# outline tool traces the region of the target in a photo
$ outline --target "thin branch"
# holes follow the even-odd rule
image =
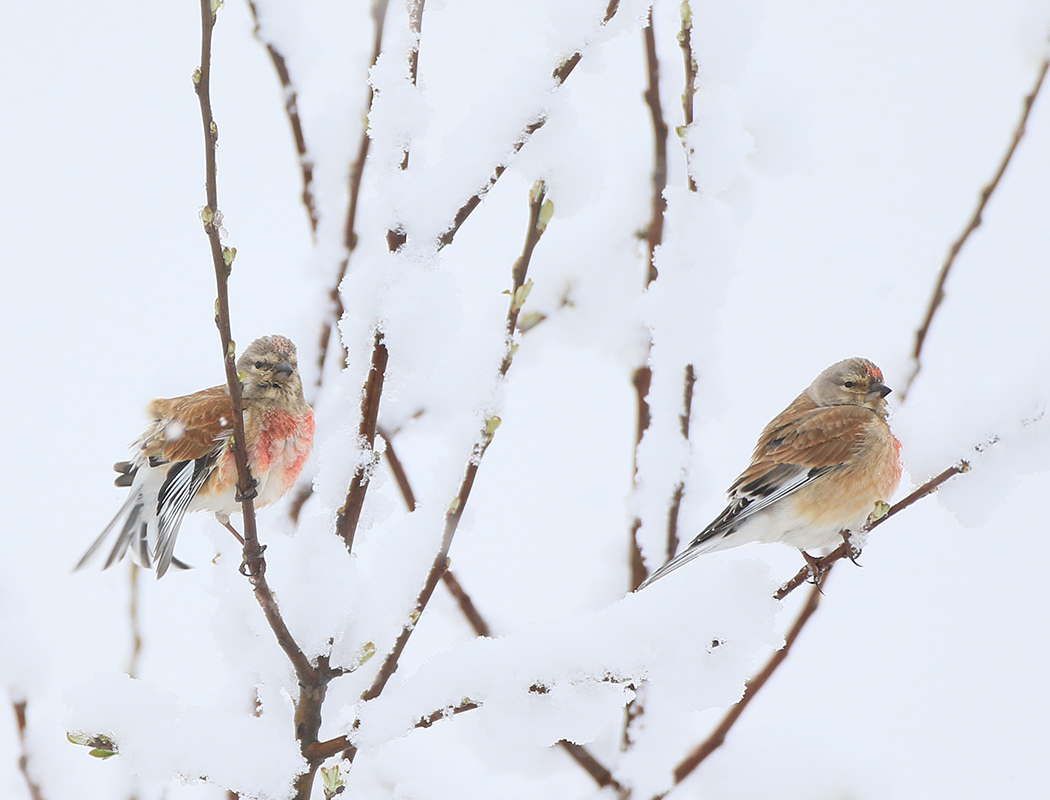
[[[409,75],[412,86],[417,86],[420,41],[425,0],[409,0],[409,29],[413,37],[413,41],[409,51]],[[409,163],[409,151],[407,146],[403,152],[403,159],[400,165],[402,171],[407,170]]]
[[[138,678],[138,666],[142,648],[142,641],[139,608],[140,591],[139,580],[140,567],[132,561],[130,566],[129,577],[129,624],[131,636],[131,650],[128,661],[127,673],[129,677]]]
[[[266,578],[266,563],[258,537],[253,499],[256,483],[250,473],[247,459],[241,386],[236,369],[236,348],[231,336],[228,283],[234,252],[222,247],[220,239],[221,214],[218,210],[216,156],[218,131],[211,107],[210,92],[211,45],[215,21],[214,0],[201,0],[202,45],[200,66],[194,76],[195,89],[199,100],[205,139],[207,205],[201,213],[210,245],[217,286],[216,323],[220,333],[233,417],[233,450],[237,473],[237,498],[241,505],[244,529],[243,564],[254,594],[274,635],[296,673],[299,689],[295,705],[295,735],[303,749],[315,742],[321,721],[321,708],[328,683],[336,674],[329,670],[326,657],[319,659],[316,667],[311,664],[287,628]],[[295,800],[308,800],[317,764],[310,764],[308,769],[295,782]]]
[[[666,559],[670,560],[677,552],[679,543],[678,528],[678,522],[681,504],[684,495],[685,485],[685,479],[684,474],[675,485],[668,517]],[[680,432],[684,442],[689,443],[693,397],[696,378],[693,364],[687,364],[684,370],[683,391],[683,409],[680,415]]]
[[[442,575],[442,580],[458,604],[461,611],[477,635],[488,638],[492,637],[491,629],[487,622],[478,610],[469,594],[465,591],[451,570],[447,568]]]
[[[970,468],[969,462],[961,461],[928,481],[890,508],[884,516],[870,521],[862,527],[861,533],[867,533],[924,497],[934,492],[944,483],[955,475],[968,472]],[[814,564],[801,569],[794,577],[781,586],[774,595],[774,599],[781,600],[802,584],[815,577],[818,582],[837,560],[850,556],[850,548],[844,543],[827,555],[815,560]]]
[[[816,577],[810,594],[785,638],[784,647],[773,653],[766,665],[746,683],[743,695],[729,710],[707,739],[696,748],[675,768],[673,788],[682,782],[709,756],[723,744],[728,733],[751,701],[786,658],[805,625],[816,611],[821,597],[822,582],[838,560],[848,556],[848,548],[845,543],[835,551],[802,570],[774,594],[775,599],[780,600],[811,577]],[[868,532],[934,491],[953,476],[970,470],[968,463],[962,460],[925,483],[892,507],[882,517],[868,522],[861,531]],[[656,795],[655,800],[661,800],[667,793]]]
[[[659,86],[659,63],[652,17],[652,9],[650,6],[648,22],[643,31],[645,43],[648,85],[644,96],[649,109],[654,133],[654,155],[652,176],[651,217],[647,232],[648,258],[648,272],[645,284],[647,288],[658,275],[653,258],[657,247],[661,244],[667,203],[663,193],[667,184],[667,149],[668,127],[663,115]]]
[[[451,244],[462,225],[496,183],[506,169],[506,162],[496,166],[487,183],[458,209],[449,228],[439,237],[437,242],[439,249]],[[526,126],[522,134],[513,144],[506,160],[508,161],[521,150],[534,134],[546,124],[547,116],[541,116]],[[582,58],[582,53],[578,51],[557,67],[552,74],[556,87],[561,86]],[[619,6],[619,0],[610,0],[601,24],[603,28],[615,15]]]
[[[381,426],[377,426],[377,434],[384,440],[384,454],[409,513],[413,512],[416,508],[417,502],[406,472],[395,451],[392,439],[394,435]]]
[[[468,500],[482,459],[493,439],[500,422],[498,416],[487,419],[472,452],[457,494],[447,510],[441,544],[415,605],[411,620],[405,625],[368,690],[360,697],[364,702],[378,697],[398,667],[399,659],[415,627],[416,622],[425,609],[441,576],[448,567],[448,553]],[[516,261],[513,271],[515,289],[511,294],[507,319],[515,318],[528,293],[522,291],[531,253],[535,246],[533,239],[541,236],[546,226],[542,213],[545,208],[554,208],[545,201],[545,191],[542,182],[537,182],[530,194],[530,222],[522,257]],[[507,353],[513,349],[512,343],[507,343]],[[509,361],[506,355],[503,362],[509,367]],[[506,374],[501,365],[501,376]]]
[[[346,218],[344,223],[343,256],[336,271],[336,276],[328,295],[332,303],[332,313],[325,318],[320,335],[317,366],[319,370],[315,389],[320,390],[334,326],[346,311],[338,287],[345,277],[351,257],[357,246],[356,220],[359,202],[360,189],[371,140],[368,134],[367,116],[371,111],[375,93],[369,82],[368,87],[368,101],[356,157],[350,169],[349,180],[349,199]],[[373,0],[370,12],[374,30],[372,64],[376,63],[381,53],[383,35],[389,0]],[[341,344],[343,364],[347,354]]]
[[[600,788],[613,787],[622,797],[625,793],[625,789],[613,776],[611,772],[594,757],[586,747],[561,739],[558,744],[592,777]]]
[[[701,763],[724,743],[726,736],[751,701],[763,687],[772,675],[786,658],[809,619],[816,611],[820,603],[821,593],[819,586],[813,586],[808,598],[791,628],[786,635],[784,646],[773,654],[763,669],[747,682],[741,699],[731,707],[723,719],[706,740],[687,756],[674,770],[674,786],[678,785],[694,771]],[[665,797],[666,792],[656,796],[660,798]]]
[[[458,604],[462,613],[478,636],[491,637],[492,633],[490,626],[449,567],[442,573],[442,580]],[[600,787],[611,786],[622,788],[611,776],[610,771],[599,762],[585,747],[562,740],[558,743],[581,767],[587,771]],[[387,443],[386,453],[406,506],[411,513],[415,508],[415,496],[405,472],[393,451],[389,435],[380,430],[381,435]],[[342,737],[346,743],[336,748],[331,754],[348,748],[350,742]],[[426,727],[418,723],[416,727]]]
[[[361,696],[361,701],[366,702],[378,698],[398,667],[400,658],[420,617],[425,610],[441,577],[449,566],[448,555],[471,492],[480,464],[500,424],[498,416],[486,420],[479,437],[474,446],[457,494],[447,510],[441,544],[416,601],[413,612],[380,667],[371,685]],[[545,200],[545,191],[542,182],[537,182],[530,192],[530,222],[522,257],[516,261],[513,271],[513,278],[517,288],[511,294],[508,316],[518,313],[528,293],[518,281],[525,279],[529,260],[524,258],[526,251],[531,255],[532,249],[528,243],[533,236],[542,234],[550,213],[544,218],[545,209],[553,210],[553,206]],[[358,749],[352,745],[343,752],[343,758],[352,765]],[[507,341],[506,352],[510,353],[514,345]],[[360,721],[356,720],[352,728],[357,729]]]
[[[236,348],[231,336],[228,288],[228,279],[232,265],[231,251],[222,247],[220,240],[221,215],[218,210],[217,191],[216,150],[218,131],[212,112],[210,98],[210,63],[212,35],[215,19],[210,0],[201,0],[202,32],[201,64],[194,77],[196,92],[200,103],[205,139],[207,205],[202,213],[205,231],[209,240],[217,286],[216,323],[220,333],[228,388],[233,412],[233,451],[237,474],[237,490],[244,523],[244,564],[257,599],[282,648],[299,674],[311,674],[313,669],[285,626],[265,577],[265,561],[258,537],[254,505],[255,481],[249,471],[245,443],[242,389],[236,368]]]
[[[1024,99],[1021,116],[1013,132],[1011,141],[992,180],[982,191],[976,208],[964,230],[952,245],[938,275],[923,322],[916,332],[915,343],[911,357],[912,365],[911,372],[901,392],[902,403],[921,369],[921,357],[924,344],[936,312],[945,298],[945,285],[956,258],[970,236],[981,224],[985,207],[999,184],[1018,146],[1025,134],[1030,111],[1041,89],[1050,66],[1050,55],[1041,64],[1034,87]]]
[[[29,772],[29,759],[26,744],[26,700],[11,702],[15,714],[20,747],[20,751],[18,759],[18,766],[23,778],[31,800],[46,800],[39,784],[34,781]]]
[[[688,187],[690,191],[695,192],[699,189],[689,169],[690,152],[683,135],[694,120],[694,100],[696,92],[696,82],[698,67],[692,48],[691,32],[692,28],[692,12],[690,0],[682,0],[681,9],[681,28],[677,37],[683,54],[685,73],[685,84],[682,96],[682,102],[684,118],[684,128],[677,131],[686,153]]]
[[[348,552],[352,552],[353,542],[371,475],[379,457],[375,450],[375,444],[379,407],[388,359],[388,353],[381,330],[377,329],[374,334],[374,343],[369,373],[365,383],[358,433],[359,440],[370,455],[358,465],[351,480],[343,507],[339,509],[336,520],[335,532],[343,539]]]
[[[636,433],[633,460],[633,480],[637,485],[638,477],[638,449],[651,421],[650,407],[647,400],[652,378],[652,370],[647,364],[634,371],[632,379],[636,395]],[[629,538],[630,590],[635,591],[648,576],[648,571],[645,565],[638,536],[642,521],[637,517],[632,521]]]
[[[275,69],[284,94],[286,114],[293,134],[302,178],[302,188],[301,200],[307,212],[313,240],[316,244],[316,236],[319,217],[313,190],[313,162],[308,155],[308,151],[298,110],[298,96],[284,57],[273,42],[263,39],[256,3],[252,0],[247,0],[253,21],[253,33],[256,39],[265,46]]]

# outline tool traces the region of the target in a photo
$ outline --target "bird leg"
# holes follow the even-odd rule
[[[235,497],[235,502],[242,503],[247,500],[256,498],[258,494],[257,490],[258,482],[253,476],[248,489],[243,495],[239,491]]]
[[[244,539],[236,529],[232,526],[228,518],[224,520],[219,518],[219,521],[237,540],[243,548],[244,543]]]
[[[807,564],[810,577],[809,582],[815,586],[819,587],[829,567],[823,565],[821,557],[812,556],[803,550],[799,550]]]
[[[857,566],[864,566],[859,563],[858,559],[861,554],[861,549],[853,544],[851,531],[844,529],[839,532],[846,546],[846,555],[853,564]]]

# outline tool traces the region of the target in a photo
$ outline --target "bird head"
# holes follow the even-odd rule
[[[858,405],[867,407],[885,417],[887,405],[885,398],[892,390],[883,383],[883,373],[874,363],[862,358],[849,358],[834,364],[823,371],[813,382],[807,391],[811,398],[819,406]]]
[[[297,368],[297,353],[294,345],[288,338],[278,335],[260,337],[245,349],[237,363],[237,369],[242,381],[244,397],[251,400],[265,400],[280,401],[301,399],[303,395],[302,384]]]

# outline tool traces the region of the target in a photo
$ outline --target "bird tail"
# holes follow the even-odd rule
[[[169,548],[158,557],[158,548],[155,544],[158,540],[156,516],[148,512],[149,497],[156,494],[156,488],[147,486],[137,465],[130,462],[122,462],[114,466],[120,474],[116,480],[116,486],[130,486],[130,494],[115,516],[92,543],[74,567],[74,571],[80,570],[92,561],[114,531],[119,531],[102,568],[107,569],[121,560],[130,552],[133,561],[143,568],[155,568],[160,578],[170,565],[178,569],[190,569],[188,565],[173,556]]]
[[[640,591],[652,583],[698,557],[717,548],[720,538],[710,537],[705,539],[702,533],[685,549],[657,569],[639,585],[635,591]]]

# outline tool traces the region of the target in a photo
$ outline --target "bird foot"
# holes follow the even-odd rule
[[[859,567],[864,566],[859,563],[858,559],[862,551],[860,547],[854,544],[853,537],[849,530],[845,529],[839,532],[846,546],[846,557],[855,565]]]
[[[246,493],[242,493],[238,492],[235,497],[235,502],[242,503],[247,500],[256,498],[258,494],[257,490],[258,482],[252,477],[250,486]]]
[[[259,544],[257,553],[253,558],[246,554],[242,557],[242,561],[237,571],[243,576],[253,580],[254,574],[248,561],[252,560],[261,561],[267,545]]]
[[[807,564],[809,574],[809,578],[808,582],[819,588],[829,567],[823,564],[821,558],[809,554],[803,550],[799,550]]]

